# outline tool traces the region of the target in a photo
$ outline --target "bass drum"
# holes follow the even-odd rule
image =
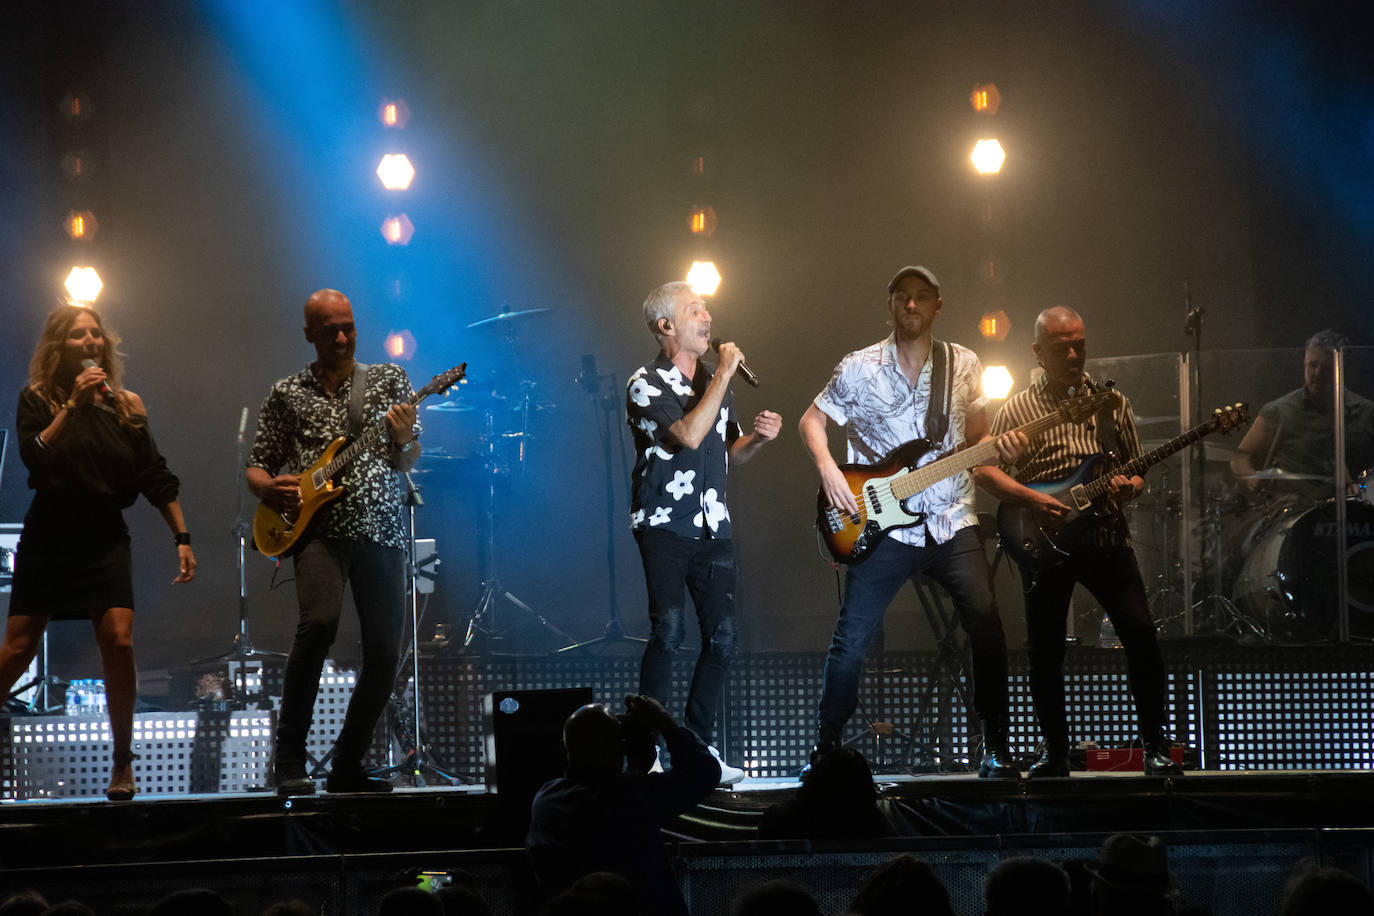
[[[1332,500],[1304,510],[1289,508],[1278,514],[1244,561],[1233,590],[1233,600],[1247,613],[1266,623],[1272,637],[1282,640],[1307,642],[1337,637],[1336,503]],[[1352,636],[1374,638],[1374,507],[1355,498],[1345,502],[1348,570],[1349,619]]]

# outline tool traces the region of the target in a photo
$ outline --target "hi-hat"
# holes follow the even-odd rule
[[[506,323],[553,311],[549,308],[534,308],[515,311],[504,311],[497,315],[471,323],[465,327],[470,329]]]
[[[484,391],[472,392],[465,390],[460,390],[456,395],[429,405],[424,409],[432,411],[447,412],[468,412],[480,410],[493,410],[500,409],[506,401],[505,397]]]

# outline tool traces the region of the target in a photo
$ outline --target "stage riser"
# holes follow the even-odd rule
[[[211,887],[231,900],[243,916],[254,916],[272,901],[301,898],[313,911],[330,916],[364,916],[375,912],[383,895],[419,870],[468,873],[496,916],[515,916],[528,911],[523,895],[531,884],[521,852],[499,850],[484,852],[443,852],[361,856],[335,856],[85,867],[78,870],[68,868],[0,870],[0,886],[6,893],[32,887],[53,901],[77,899],[110,916],[140,914],[163,894],[185,887]],[[879,846],[855,843],[842,850],[803,851],[794,844],[707,844],[673,858],[693,916],[719,916],[738,893],[772,879],[784,878],[804,886],[818,901],[822,912],[840,912],[848,905],[865,876],[888,858],[905,851],[930,864],[948,889],[954,913],[970,916],[984,912],[983,878],[1003,858],[1029,854],[1065,864],[1097,858],[1101,835],[1047,838],[1019,837],[940,844],[928,841],[895,841]],[[1181,899],[1217,916],[1264,916],[1275,913],[1282,889],[1294,866],[1304,859],[1342,867],[1369,883],[1374,855],[1374,831],[1307,832],[1256,841],[1222,835],[1166,834],[1171,871],[1180,886]]]
[[[1367,769],[1374,765],[1374,677],[1374,648],[1332,646],[1290,647],[1166,646],[1170,727],[1175,737],[1200,751],[1205,768],[1226,770]],[[590,686],[596,700],[619,706],[625,694],[637,692],[639,658],[625,656],[421,657],[423,734],[433,762],[473,783],[485,779],[487,722],[480,711],[483,697],[496,690],[535,690]],[[958,694],[933,675],[934,653],[890,653],[863,678],[859,709],[847,733],[877,772],[900,772],[914,765],[959,763],[973,753],[971,719]],[[814,735],[814,715],[824,658],[821,653],[769,653],[743,656],[734,663],[716,739],[729,757],[755,777],[792,776],[803,766]],[[140,735],[171,717],[211,737],[211,748],[190,739],[139,739],[136,771],[144,794],[241,791],[265,785],[271,753],[268,712],[253,713],[250,734],[228,738],[228,713],[139,714]],[[108,738],[35,750],[19,733],[37,727],[64,729],[80,726],[82,719],[15,717],[0,735],[0,798],[85,797],[101,794],[108,777]],[[1137,740],[1136,715],[1127,687],[1125,657],[1121,651],[1072,648],[1065,663],[1072,738],[1111,747]],[[323,761],[340,726],[351,690],[351,672],[330,667],[322,678],[309,751]],[[1039,738],[1031,701],[1026,657],[1019,651],[1011,653],[1011,745],[1018,755],[1034,754]],[[680,715],[694,664],[691,652],[676,658],[669,709]],[[377,766],[389,763],[385,724],[379,726],[369,760]],[[864,731],[868,720],[891,723],[893,735],[880,741]],[[268,695],[278,693],[279,671],[269,667],[262,675]],[[928,714],[921,715],[921,700],[930,699]]]
[[[1324,645],[1307,647],[1165,646],[1171,734],[1200,751],[1206,768],[1223,770],[1362,769],[1374,768],[1374,748],[1367,736],[1374,732],[1374,648]],[[436,757],[461,772],[480,775],[483,767],[481,696],[498,689],[546,689],[590,685],[597,701],[619,705],[625,694],[637,692],[639,658],[628,656],[573,658],[535,656],[512,659],[422,659],[421,674],[426,739]],[[733,666],[716,738],[729,759],[756,777],[792,776],[804,765],[812,742],[824,660],[823,653],[764,653],[739,657]],[[897,772],[927,756],[899,737],[879,742],[864,733],[867,719],[890,723],[896,730],[940,751],[943,762],[955,762],[970,751],[970,715],[957,694],[939,684],[929,715],[919,715],[919,703],[931,688],[935,653],[889,653],[863,677],[858,710],[846,734],[869,759],[876,772]],[[1138,740],[1138,725],[1128,686],[1123,651],[1071,647],[1064,662],[1071,738],[1113,747]],[[1040,739],[1029,690],[1029,667],[1024,651],[1010,653],[1011,744],[1016,754],[1033,755]],[[669,710],[680,716],[692,672],[694,652],[675,659]]]

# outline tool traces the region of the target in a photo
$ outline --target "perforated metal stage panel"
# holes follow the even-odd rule
[[[1167,644],[1164,648],[1169,731],[1177,740],[1202,749],[1209,766],[1233,769],[1374,768],[1374,680],[1367,676],[1374,663],[1374,648],[1357,646],[1263,647]],[[936,672],[934,652],[890,652],[866,669],[858,708],[845,737],[869,759],[877,773],[912,769],[958,769],[976,756],[976,726],[954,682]],[[421,659],[426,739],[437,759],[480,781],[483,766],[481,696],[493,690],[592,686],[597,701],[618,704],[624,694],[638,689],[638,656]],[[824,660],[824,653],[763,653],[740,656],[733,665],[716,737],[727,757],[756,779],[793,776],[805,762],[812,742]],[[1128,685],[1125,654],[1120,650],[1070,647],[1064,664],[1071,739],[1108,747],[1139,741],[1135,709]],[[1028,661],[1019,650],[1010,657],[1011,743],[1016,754],[1034,754],[1040,741],[1029,690]],[[680,718],[695,655],[689,652],[674,661],[674,689],[667,708]]]
[[[1209,702],[1206,707],[1213,739],[1209,744],[1209,767],[1224,770],[1323,769],[1374,769],[1374,682],[1369,655],[1338,647],[1312,647],[1301,649],[1270,647],[1252,650],[1247,660],[1221,658],[1207,668]]]
[[[246,712],[220,713],[147,713],[134,716],[135,774],[141,795],[179,795],[193,792],[240,791],[263,784],[271,748],[271,717],[269,713]],[[108,723],[104,717],[45,716],[12,720],[10,730],[13,743],[13,797],[20,799],[102,797],[110,778],[111,739]]]
[[[1363,646],[1257,647],[1171,644],[1164,647],[1171,734],[1201,751],[1208,769],[1374,769],[1374,648]],[[484,781],[484,726],[481,699],[491,691],[591,686],[596,700],[617,705],[638,687],[639,657],[628,655],[421,658],[421,725],[429,762],[471,783]],[[954,681],[937,673],[933,652],[890,652],[866,670],[858,708],[845,737],[869,759],[876,773],[959,769],[976,757],[973,722]],[[715,742],[753,778],[790,777],[802,767],[814,737],[815,705],[820,693],[823,653],[758,653],[739,657],[731,670]],[[271,756],[271,723],[262,712],[245,722],[212,714],[141,714],[138,722],[175,722],[135,741],[140,792],[152,793],[240,791],[264,785]],[[14,718],[12,755],[0,757],[0,798],[100,796],[108,779],[108,732],[103,720],[51,718]],[[1064,665],[1072,739],[1109,747],[1128,744],[1139,737],[1121,650],[1070,648]],[[330,664],[323,677],[308,750],[322,762],[338,734],[355,676]],[[1026,654],[1014,651],[1010,660],[1011,743],[1015,754],[1032,755],[1040,741],[1029,694]],[[673,691],[665,705],[680,718],[694,663],[694,652],[675,659]],[[385,716],[368,761],[374,765],[387,764]],[[38,723],[65,731],[33,732]],[[0,756],[7,736],[0,729]]]
[[[182,795],[190,793],[243,792],[267,786],[272,756],[275,713],[269,710],[137,713],[134,724],[134,770],[140,795]],[[111,739],[107,717],[102,715],[14,717],[1,732],[10,750],[1,760],[1,797],[20,799],[102,797],[110,778]],[[355,673],[327,662],[323,671],[307,748],[316,760],[324,760],[338,734],[356,679]],[[249,691],[257,691],[262,673],[260,667],[249,667]],[[385,743],[373,747],[370,762],[383,763]]]

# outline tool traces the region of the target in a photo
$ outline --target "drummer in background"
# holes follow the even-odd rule
[[[1230,463],[1233,473],[1254,490],[1267,483],[1282,484],[1283,489],[1274,488],[1275,495],[1315,500],[1331,495],[1334,479],[1334,431],[1332,411],[1333,402],[1334,350],[1348,346],[1346,338],[1330,329],[1317,332],[1306,343],[1304,363],[1304,386],[1265,404],[1244,437]],[[1345,415],[1346,481],[1353,481],[1364,470],[1374,467],[1374,402],[1347,389],[1344,393]],[[1284,474],[1295,476],[1286,481]]]

